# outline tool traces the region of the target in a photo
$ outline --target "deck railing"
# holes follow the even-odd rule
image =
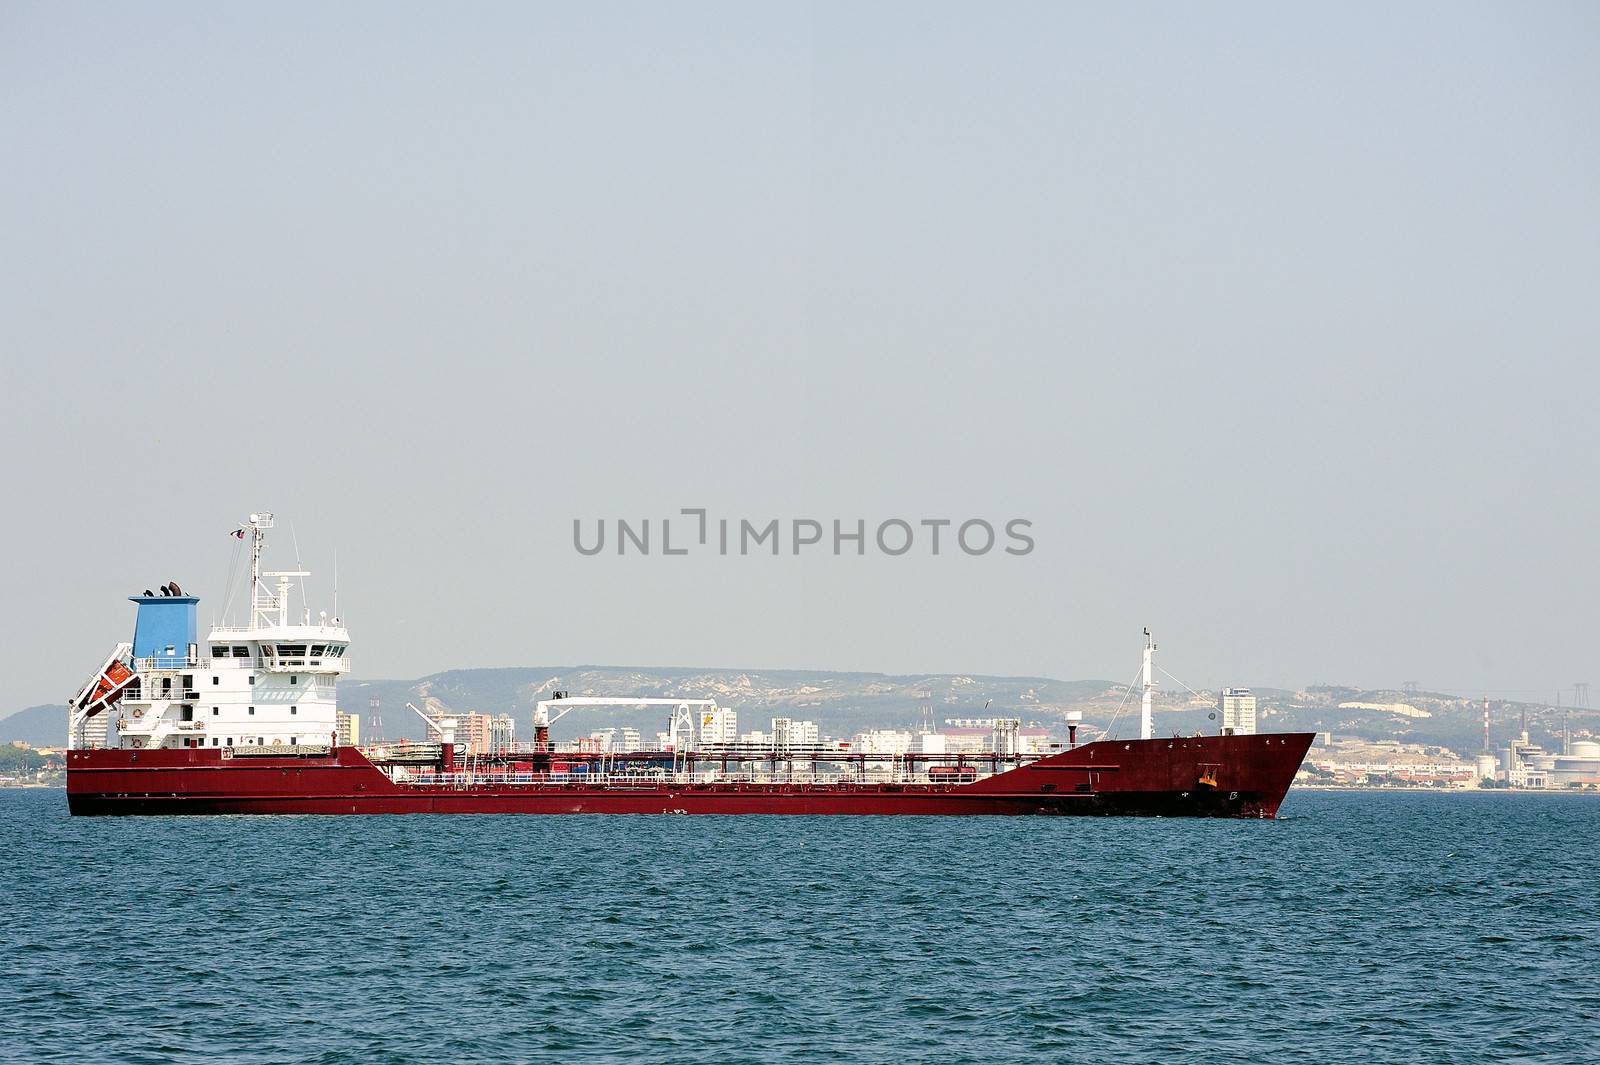
[[[246,635],[255,638],[275,639],[286,638],[275,634],[287,629],[294,631],[296,640],[300,638],[300,634],[314,630],[319,636],[329,639],[348,640],[348,631],[343,625],[307,625],[291,623],[286,626],[238,626],[216,625],[210,626],[206,631],[213,634]]]
[[[954,787],[983,777],[954,778],[917,773],[869,773],[865,778],[850,776],[816,778],[757,772],[732,773],[712,779],[681,774],[535,773],[500,773],[480,771],[438,772],[396,772],[394,767],[388,767],[389,775],[399,785],[425,788],[486,789],[512,787],[539,790],[558,790],[579,787],[602,788],[609,790],[652,790],[667,786],[693,791],[727,790],[749,785],[766,787],[780,786],[804,789],[859,786],[906,785],[921,787]]]
[[[186,702],[195,703],[200,699],[200,691],[193,689],[162,689],[158,687],[146,691],[141,687],[132,687],[123,694],[122,701],[132,703],[173,702],[182,703]]]
[[[288,659],[273,657],[245,657],[189,658],[182,656],[157,656],[132,659],[134,671],[141,673],[178,673],[229,667],[277,672],[348,672],[350,657],[329,657],[317,658],[299,657]]]

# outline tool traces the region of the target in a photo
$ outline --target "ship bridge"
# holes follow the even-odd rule
[[[349,642],[348,630],[338,625],[276,625],[265,627],[213,627],[208,638],[207,649],[212,664],[225,668],[249,668],[272,672],[311,672],[337,674],[348,672],[347,654]]]
[[[124,748],[219,748],[227,758],[236,749],[330,749],[337,741],[335,681],[350,670],[348,631],[338,618],[321,611],[314,622],[303,600],[299,618],[291,616],[289,603],[294,579],[310,576],[306,570],[262,571],[261,563],[266,531],[272,527],[271,513],[257,513],[234,534],[251,544],[249,625],[214,625],[204,643],[197,642],[197,596],[183,594],[175,583],[130,599],[138,606],[133,643],[120,645],[73,702],[68,745],[82,748],[104,742]],[[89,721],[99,713],[116,711],[114,738]]]

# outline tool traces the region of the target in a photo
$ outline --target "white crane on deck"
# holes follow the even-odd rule
[[[459,718],[452,715],[446,715],[435,718],[412,703],[406,702],[406,706],[416,712],[427,723],[432,735],[436,736],[439,742],[443,744],[454,744],[456,731],[459,726]]]
[[[558,692],[556,698],[537,701],[533,715],[535,750],[549,750],[549,727],[572,710],[581,707],[609,706],[614,707],[669,706],[673,709],[668,731],[676,761],[694,747],[697,733],[692,709],[697,707],[712,711],[719,709],[714,699],[690,699],[615,697],[582,697],[570,698]],[[551,709],[557,706],[561,708],[552,714]]]

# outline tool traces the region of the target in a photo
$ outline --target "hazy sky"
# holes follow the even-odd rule
[[[0,664],[11,688],[0,710],[65,698],[133,624],[126,595],[171,578],[202,596],[202,620],[221,601],[234,524],[254,508],[293,522],[318,600],[328,594],[335,548],[358,675],[408,677],[450,667],[588,662],[1132,677],[1144,624],[1156,629],[1166,667],[1193,685],[1348,683],[1547,691],[1600,676],[1596,636],[1600,461],[1600,10],[1592,4],[1291,4],[10,4],[0,5],[0,438],[4,447]],[[669,517],[687,506],[734,518],[1032,520],[1032,555],[673,557],[579,556],[573,519]]]

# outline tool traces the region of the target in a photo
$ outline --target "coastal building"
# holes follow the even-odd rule
[[[514,721],[508,714],[492,715],[469,712],[462,720],[458,734],[458,742],[464,742],[467,755],[480,755],[508,749],[514,740]]]
[[[780,718],[775,718],[771,720],[772,730],[772,745],[775,750],[786,750],[800,748],[816,748],[820,743],[820,730],[815,722]]]
[[[1048,728],[1036,725],[1023,726],[1015,719],[954,719],[935,732],[916,735],[911,749],[914,753],[934,755],[966,754],[981,755],[995,753],[1045,754],[1050,751],[1055,740]]]
[[[723,746],[735,744],[738,740],[737,712],[734,708],[717,707],[702,711],[700,725],[700,746]]]
[[[91,718],[82,725],[82,739],[84,744],[93,747],[104,747],[108,745],[108,735],[109,715],[101,714]]]
[[[1256,731],[1257,700],[1250,688],[1226,688],[1221,691],[1222,735],[1254,735]]]
[[[1316,759],[1305,763],[1309,779],[1320,778],[1323,782],[1345,786],[1383,786],[1388,785],[1469,787],[1478,781],[1480,770],[1472,764],[1452,761],[1347,761],[1340,759]]]
[[[1554,756],[1546,753],[1541,746],[1532,742],[1525,726],[1518,738],[1513,740],[1508,748],[1503,749],[1501,758],[1505,782],[1512,788],[1543,788],[1549,786]]]
[[[867,755],[901,755],[909,752],[916,737],[911,732],[889,729],[873,729],[854,735],[852,742],[852,749]]]
[[[1600,742],[1590,741],[1572,741],[1569,746],[1568,752],[1554,757],[1552,768],[1553,783],[1560,787],[1600,787]]]
[[[580,749],[601,753],[633,753],[643,749],[642,736],[638,729],[631,727],[608,727],[591,732],[586,743],[580,744]]]
[[[1512,788],[1531,788],[1600,787],[1600,742],[1585,740],[1571,742],[1566,753],[1556,754],[1544,751],[1542,747],[1530,741],[1525,729],[1501,755],[1503,770],[1502,779]]]
[[[339,746],[356,746],[360,744],[360,715],[343,711],[336,711],[336,719],[337,741]]]

